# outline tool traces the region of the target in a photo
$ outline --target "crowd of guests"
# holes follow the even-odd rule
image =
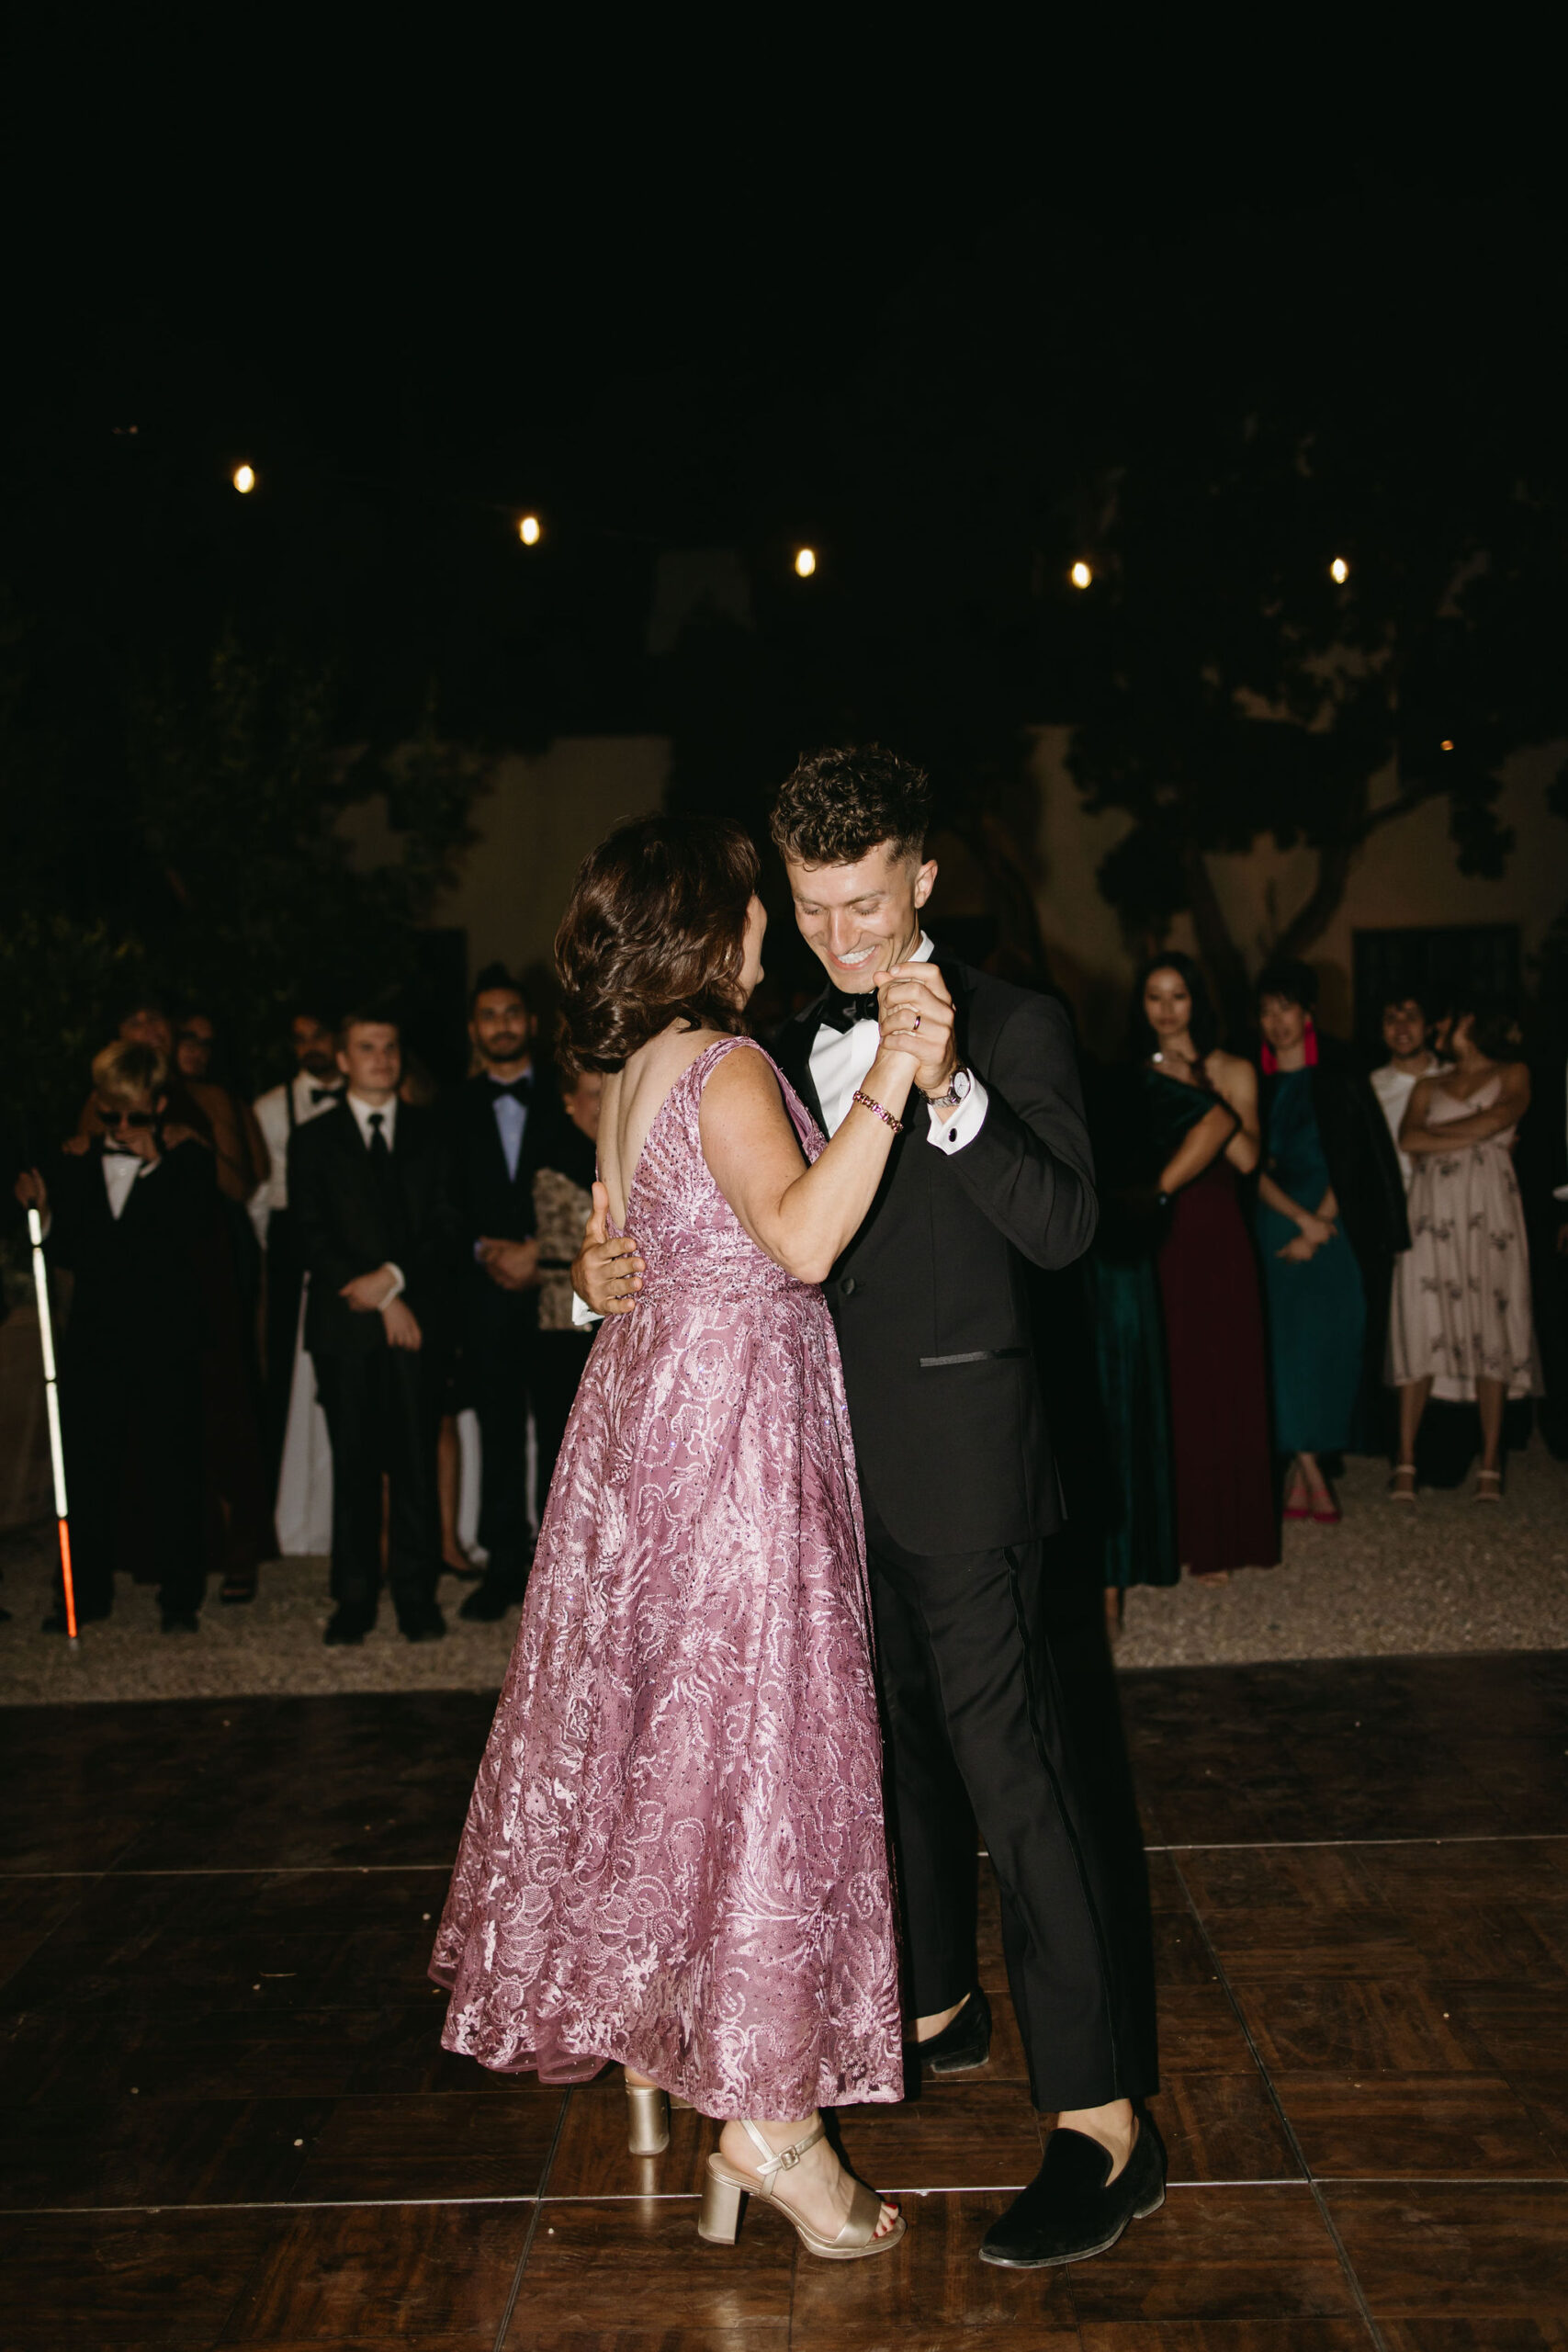
[[[559,1073],[538,1049],[538,1019],[521,983],[496,966],[480,973],[469,1001],[470,1075],[444,1099],[405,1057],[399,1022],[374,1005],[335,1020],[301,1007],[288,1029],[294,1072],[251,1104],[218,1076],[218,1033],[205,1010],[135,1004],[97,1057],[75,1135],[16,1187],[45,1216],[51,1261],[73,1275],[62,1385],[78,1618],[109,1613],[116,1567],[156,1583],[164,1630],[194,1630],[209,1581],[233,1604],[254,1598],[262,1562],[281,1552],[332,1556],[330,1645],[362,1642],[386,1589],[407,1639],[443,1634],[442,1575],[467,1580],[462,1616],[493,1621],[521,1601],[543,1501],[592,1335],[574,1326],[570,1269],[590,1212],[602,1079]],[[1475,1470],[1475,1499],[1501,1503],[1508,1403],[1543,1394],[1526,1206],[1514,1158],[1531,1084],[1510,1009],[1395,991],[1381,1011],[1387,1060],[1375,1069],[1318,1026],[1311,968],[1277,963],[1257,981],[1257,1057],[1226,1052],[1201,970],[1174,951],[1150,960],[1134,984],[1128,1053],[1113,1067],[1085,1067],[1101,1210],[1095,1245],[1078,1271],[1095,1412],[1068,1503],[1099,1549],[1113,1628],[1129,1588],[1278,1564],[1281,1520],[1339,1521],[1335,1478],[1347,1453],[1388,1453],[1393,1504]],[[1558,1321],[1568,1251],[1559,1136],[1530,1178],[1538,1281],[1549,1265]]]
[[[1100,1411],[1089,1508],[1100,1532],[1109,1619],[1119,1625],[1127,1588],[1279,1563],[1280,1519],[1339,1522],[1335,1477],[1347,1453],[1389,1453],[1391,1502],[1411,1507],[1424,1476],[1420,1436],[1431,1398],[1466,1410],[1446,1437],[1447,1454],[1477,1457],[1475,1500],[1501,1503],[1506,1406],[1543,1395],[1525,1201],[1513,1154],[1531,1093],[1517,1012],[1475,1000],[1427,1004],[1414,989],[1396,990],[1380,1012],[1387,1059],[1375,1069],[1317,1025],[1315,975],[1300,962],[1271,964],[1256,982],[1257,1060],[1221,1051],[1217,1019],[1200,967],[1184,954],[1152,958],[1135,982],[1129,1053],[1118,1067],[1089,1073],[1088,1091],[1101,1201],[1100,1229],[1083,1272]],[[1537,1258],[1568,1251],[1568,1208],[1554,1150],[1531,1177]],[[1428,1449],[1433,1484],[1461,1476]]]
[[[469,1582],[462,1615],[493,1621],[522,1600],[543,1498],[590,1342],[573,1325],[569,1269],[590,1212],[601,1079],[558,1076],[537,1050],[537,1017],[521,983],[498,966],[480,973],[469,1001],[470,1076],[444,1100],[405,1059],[399,1020],[373,1004],[330,1022],[319,1008],[299,1010],[289,1026],[294,1074],[252,1104],[215,1077],[216,1028],[206,1012],[136,1004],[94,1064],[77,1133],[16,1180],[17,1200],[40,1211],[51,1265],[72,1275],[62,1336],[61,1389],[76,1614],[85,1623],[110,1613],[116,1568],[156,1584],[164,1631],[194,1631],[211,1578],[228,1603],[252,1600],[262,1563],[280,1549],[331,1553],[331,1645],[362,1643],[386,1589],[405,1638],[429,1641],[446,1631],[436,1587],[448,1570]],[[62,1591],[45,1630],[66,1630]],[[465,1509],[465,1464],[478,1509]]]

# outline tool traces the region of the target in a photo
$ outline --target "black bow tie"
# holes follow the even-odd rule
[[[490,1082],[493,1091],[493,1099],[507,1094],[525,1107],[530,1103],[533,1091],[531,1075],[524,1075],[507,1082],[491,1077]]]
[[[830,984],[826,1000],[819,1012],[819,1024],[844,1033],[864,1021],[877,1022],[879,1016],[877,993],[874,989],[860,994],[849,993]]]
[[[312,1085],[310,1091],[311,1105],[315,1107],[328,1102],[337,1102],[342,1100],[344,1090],[342,1086],[325,1086]]]

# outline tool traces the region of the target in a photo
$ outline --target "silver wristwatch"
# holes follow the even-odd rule
[[[930,1107],[944,1117],[951,1115],[971,1093],[974,1082],[971,1075],[965,1069],[960,1068],[954,1071],[943,1094],[936,1097],[927,1096]]]

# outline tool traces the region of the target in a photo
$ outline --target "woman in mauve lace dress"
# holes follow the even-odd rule
[[[607,1073],[599,1137],[600,1200],[621,1232],[634,1220],[645,1263],[639,1296],[600,1329],[561,1446],[511,1663],[471,1804],[431,1971],[452,1993],[443,2042],[494,2068],[580,2083],[614,2060],[626,2068],[635,2154],[666,2145],[670,2098],[724,2121],[697,2225],[703,2236],[731,2243],[746,2190],[779,2204],[811,2251],[840,2260],[890,2248],[904,2222],[843,2170],[821,2132],[819,2106],[902,2098],[900,2024],[862,1521],[838,1349],[819,1284],[871,1206],[912,1080],[913,1057],[883,1046],[853,1114],[828,1146],[764,1051],[740,1033],[765,931],[754,850],[736,826],[705,819],[651,818],[621,827],[584,864],[557,943],[570,1058]]]
[[[1500,1504],[1505,1402],[1540,1392],[1525,1219],[1511,1153],[1518,1122],[1530,1105],[1529,1071],[1520,1051],[1517,1020],[1511,1008],[1461,1006],[1455,1010],[1448,1047],[1452,1066],[1418,1080],[1404,1115],[1398,1142],[1416,1168],[1409,1193],[1410,1250],[1396,1261],[1389,1337],[1388,1372],[1400,1397],[1400,1449],[1390,1497],[1413,1503],[1416,1493],[1416,1439],[1428,1397],[1477,1404],[1483,1440],[1474,1499]]]

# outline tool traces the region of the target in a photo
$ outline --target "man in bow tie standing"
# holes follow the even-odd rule
[[[1099,2254],[1164,2199],[1164,2149],[1138,2103],[1156,2088],[1134,1991],[1147,1972],[1118,1903],[1114,1871],[1067,1726],[1045,1619],[1050,1542],[1064,1516],[1037,1362],[1031,1270],[1067,1267],[1089,1247],[1098,1210],[1070,1026],[1059,1003],[964,965],[923,929],[938,866],[926,854],[931,796],[921,773],[874,745],[804,760],[780,790],[772,820],[802,935],[825,969],[828,988],[771,1041],[775,1058],[827,1134],[852,1117],[886,1115],[863,1091],[881,1038],[896,1035],[919,1065],[876,1203],[824,1286],[840,1341],[865,1522],[908,1970],[907,2082],[978,2072],[989,2063],[991,2015],[976,1970],[976,1826],[998,1879],[1008,1977],[1036,2109],[1057,2118],[1039,2176],[984,2235],[981,2257],[1005,2267],[1049,2267]],[[579,1294],[598,1311],[635,1311],[636,1242],[604,1239],[597,1219],[573,1272]]]
[[[536,1020],[521,986],[502,965],[479,972],[470,1000],[469,1035],[479,1067],[451,1103],[448,1130],[462,1219],[465,1263],[461,1285],[462,1396],[478,1413],[481,1446],[479,1543],[489,1556],[483,1578],[459,1607],[464,1619],[493,1622],[522,1600],[534,1544],[526,1487],[526,1431],[536,1356],[539,1272],[532,1178],[559,1108],[546,1073],[535,1067]]]

